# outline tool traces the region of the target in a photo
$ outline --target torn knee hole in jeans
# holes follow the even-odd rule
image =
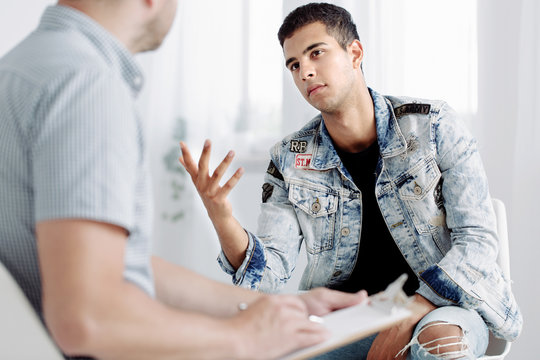
[[[471,353],[464,333],[460,326],[444,322],[433,322],[423,326],[416,336],[412,338],[410,342],[396,355],[396,358],[406,353],[409,348],[415,344],[417,344],[424,350],[428,352],[436,358],[452,360],[463,359],[474,359],[474,357]],[[450,326],[459,328],[460,335],[452,335],[435,338],[421,343],[419,339],[426,329],[429,329],[438,326]]]

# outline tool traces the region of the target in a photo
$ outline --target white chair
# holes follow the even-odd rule
[[[510,263],[509,254],[508,235],[506,209],[504,203],[498,199],[492,199],[492,200],[497,222],[497,230],[499,241],[499,252],[497,260],[504,274],[510,279]],[[478,360],[503,360],[510,350],[511,344],[510,342],[494,337],[490,332],[489,344],[485,355]]]
[[[34,359],[47,360],[60,360],[64,359],[54,343],[26,297],[5,266],[0,262],[0,359],[19,360],[30,360]]]

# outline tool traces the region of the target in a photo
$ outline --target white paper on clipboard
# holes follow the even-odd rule
[[[412,300],[401,290],[407,278],[407,274],[403,274],[382,292],[369,297],[369,301],[347,308],[335,311],[323,317],[325,326],[329,329],[332,335],[328,340],[313,346],[296,351],[282,358],[282,360],[296,360],[307,359],[333,350],[388,328],[396,324],[412,315],[412,311],[407,307]]]

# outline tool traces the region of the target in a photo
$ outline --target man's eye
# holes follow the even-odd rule
[[[299,66],[298,63],[292,63],[294,64],[290,65],[290,71],[294,71],[299,68],[297,67]]]
[[[315,50],[311,53],[312,57],[314,57],[318,56],[323,53],[323,51],[321,50]]]

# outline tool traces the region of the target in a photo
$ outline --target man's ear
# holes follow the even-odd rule
[[[363,48],[361,42],[357,39],[355,39],[352,43],[348,45],[348,51],[351,56],[353,62],[353,66],[355,69],[360,68],[363,60],[363,54],[364,56]]]

